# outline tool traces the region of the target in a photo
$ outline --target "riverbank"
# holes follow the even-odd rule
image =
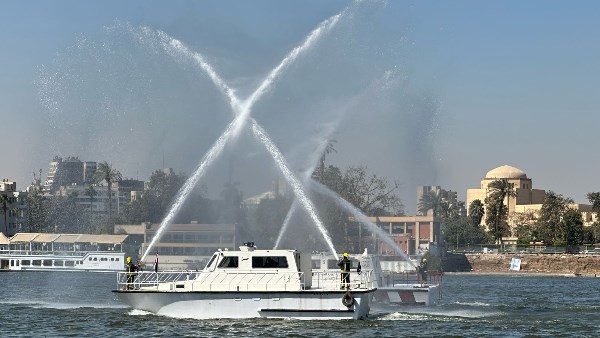
[[[481,274],[520,274],[527,273],[543,275],[546,274],[550,275],[595,276],[600,276],[600,256],[596,255],[574,254],[481,254],[450,254],[442,259],[442,264],[444,272],[469,272]],[[512,258],[518,258],[521,260],[520,271],[514,271],[509,269]]]

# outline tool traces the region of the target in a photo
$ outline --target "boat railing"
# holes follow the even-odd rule
[[[414,271],[411,271],[399,273],[388,273],[378,274],[377,278],[378,286],[383,287],[390,287],[399,284],[421,284],[425,282],[429,284],[441,284],[442,272],[435,270],[429,270],[427,273],[427,281],[422,281],[420,275]]]
[[[372,271],[350,272],[349,278],[350,282],[346,284],[342,279],[342,271],[322,270],[317,270],[312,272],[312,286],[316,288],[335,288],[366,289],[370,289],[375,286],[375,282],[373,278],[374,275]]]
[[[300,272],[235,272],[205,273],[180,270],[175,271],[170,271],[150,272],[146,271],[134,272],[119,272],[117,275],[117,288],[124,290],[134,290],[142,288],[153,287],[157,289],[160,284],[181,282],[189,280],[197,280],[202,276],[202,280],[201,287],[192,285],[192,291],[229,291],[233,290],[240,291],[256,290],[263,291],[269,291],[269,286],[277,285],[285,290],[293,290],[304,289],[304,275]]]
[[[119,289],[138,289],[142,287],[152,286],[156,286],[161,283],[175,282],[195,279],[201,273],[196,271],[180,270],[175,270],[173,271],[162,271],[158,272],[150,271],[126,272],[118,272],[117,277],[117,285]]]

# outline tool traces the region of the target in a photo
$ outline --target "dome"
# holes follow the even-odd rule
[[[527,179],[526,173],[517,168],[508,165],[504,165],[491,170],[486,174],[485,178],[488,179]]]

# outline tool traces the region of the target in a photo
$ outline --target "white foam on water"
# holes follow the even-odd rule
[[[153,315],[153,313],[151,312],[137,309],[133,309],[128,312],[128,315],[135,316],[140,316]]]

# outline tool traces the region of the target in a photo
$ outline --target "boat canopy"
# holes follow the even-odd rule
[[[113,244],[111,245],[122,244],[129,235],[115,235],[105,234],[101,235],[81,234],[62,234],[40,233],[18,233],[11,237],[6,244],[15,243],[71,243],[81,243],[104,244]],[[0,238],[0,244],[2,244],[2,238]]]

